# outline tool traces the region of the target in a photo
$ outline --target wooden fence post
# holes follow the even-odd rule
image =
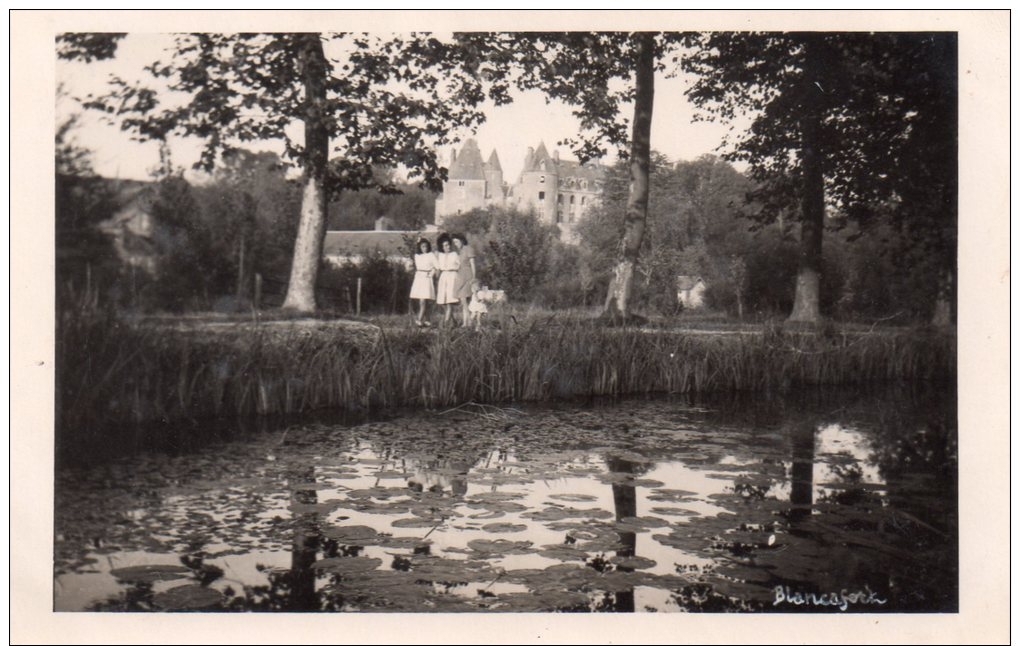
[[[360,276],[357,279],[356,294],[356,314],[360,316],[361,312],[361,299],[362,283],[362,279]]]

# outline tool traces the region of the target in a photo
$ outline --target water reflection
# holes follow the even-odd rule
[[[56,608],[60,610],[435,611],[947,611],[957,605],[955,425],[950,397],[908,398],[896,393],[726,402],[632,401],[602,408],[548,407],[505,419],[424,415],[351,427],[315,424],[217,445],[189,455],[133,454],[94,468],[58,472]],[[827,603],[841,593],[853,601],[837,606]]]

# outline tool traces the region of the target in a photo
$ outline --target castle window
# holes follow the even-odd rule
[[[538,196],[538,200],[541,202],[543,202],[545,198],[545,192],[543,191],[539,191]]]
[[[460,187],[463,187],[465,185],[464,181],[458,181],[458,184],[456,184]]]
[[[583,196],[581,198],[581,206],[583,207],[586,203],[586,198],[587,197]]]
[[[572,195],[570,197],[570,204],[573,205],[575,204],[575,197],[576,196]]]
[[[588,184],[587,180],[582,180],[581,185],[582,189],[586,189],[588,188]]]
[[[557,203],[560,205],[564,204],[563,203],[563,196],[564,195],[560,194],[557,197]]]
[[[561,210],[557,210],[556,217],[556,222],[558,223],[562,223],[563,221],[563,215]]]
[[[540,175],[539,178],[539,184],[544,184],[546,179],[545,175]]]

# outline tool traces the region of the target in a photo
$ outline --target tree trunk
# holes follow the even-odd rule
[[[239,239],[238,260],[237,291],[236,294],[238,307],[244,295],[244,271],[245,249],[245,237],[243,233]]]
[[[952,297],[953,291],[952,286],[953,280],[952,273],[948,270],[944,270],[942,275],[939,280],[937,296],[932,321],[932,325],[940,327],[947,327],[951,325],[953,321],[952,308]]]
[[[329,138],[325,120],[326,82],[328,68],[319,34],[303,34],[298,37],[303,41],[301,61],[305,92],[304,120],[305,140],[304,162],[305,170],[301,212],[287,292],[283,307],[302,312],[315,311],[315,285],[321,260],[327,214],[327,196],[325,184],[328,158]]]
[[[803,179],[801,209],[801,234],[799,264],[794,305],[789,321],[816,322],[821,319],[820,306],[820,288],[822,257],[822,240],[824,224],[824,194],[823,155],[820,149],[820,131],[822,91],[813,80],[817,77],[813,71],[819,63],[814,39],[809,39],[806,44],[804,112],[801,118],[801,170]]]
[[[636,35],[637,59],[634,114],[630,158],[630,173],[631,177],[621,254],[614,271],[613,279],[609,287],[604,309],[606,315],[625,319],[629,316],[630,301],[633,289],[634,270],[643,239],[648,209],[650,165],[650,135],[654,94],[654,34],[647,32]]]

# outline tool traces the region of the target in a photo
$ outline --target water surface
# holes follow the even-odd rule
[[[445,412],[419,412],[361,424],[297,423],[182,451],[131,452],[96,465],[63,466],[57,473],[54,607],[58,610],[169,611],[368,611],[375,612],[646,611],[853,612],[956,611],[957,601],[956,421],[952,395],[945,389],[925,386],[852,392],[730,396],[691,401],[660,399],[518,408],[468,406]]]

